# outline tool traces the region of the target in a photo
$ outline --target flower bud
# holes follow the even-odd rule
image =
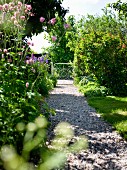
[[[29,86],[29,83],[27,81],[26,83],[26,88],[30,87]]]
[[[45,18],[44,17],[40,17],[40,21],[42,24],[45,20]]]

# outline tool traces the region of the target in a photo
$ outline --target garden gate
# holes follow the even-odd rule
[[[58,75],[58,79],[66,79],[64,80],[68,79],[72,79],[73,68],[71,63],[57,63],[53,64],[52,62],[52,68],[51,66],[52,74],[54,74],[56,72]]]

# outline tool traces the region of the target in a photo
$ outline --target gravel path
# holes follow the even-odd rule
[[[89,148],[85,151],[80,152],[79,154],[71,155],[68,159],[68,163],[65,169],[68,170],[127,170],[127,144],[117,132],[113,130],[113,128],[107,123],[96,113],[95,109],[92,108],[88,105],[86,100],[84,96],[78,92],[77,88],[73,85],[73,81],[71,80],[58,80],[58,82],[57,86],[50,94],[50,96],[47,101],[48,101],[50,107],[55,109],[57,113],[56,116],[51,116],[51,125],[52,125],[51,129],[53,129],[59,122],[64,121],[68,122],[69,123],[74,127],[75,131],[75,135],[86,135],[88,138]]]

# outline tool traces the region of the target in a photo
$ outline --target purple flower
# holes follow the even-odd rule
[[[34,54],[31,54],[31,58],[34,59]]]
[[[26,59],[29,59],[29,56],[26,56]]]
[[[70,25],[68,24],[64,24],[64,28],[66,29],[70,28]]]
[[[54,25],[56,22],[56,18],[52,18],[49,22],[50,24]]]
[[[44,58],[43,57],[39,57],[38,60],[40,63],[44,62]]]
[[[47,65],[48,63],[48,59],[47,58],[45,62],[46,62]]]

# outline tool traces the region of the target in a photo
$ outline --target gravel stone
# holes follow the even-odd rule
[[[70,154],[68,157],[68,161],[64,169],[65,170],[127,170],[127,142],[116,132],[112,126],[105,121],[101,117],[98,113],[96,113],[95,109],[89,106],[87,102],[85,97],[80,93],[79,93],[77,88],[73,84],[73,80],[58,80],[57,86],[54,90],[50,92],[49,98],[46,99],[50,107],[56,110],[56,116],[50,116],[51,126],[49,130],[50,138],[54,135],[53,130],[58,123],[63,121],[71,124],[74,130],[76,136],[83,135],[87,136],[89,145],[88,149],[77,154]]]

